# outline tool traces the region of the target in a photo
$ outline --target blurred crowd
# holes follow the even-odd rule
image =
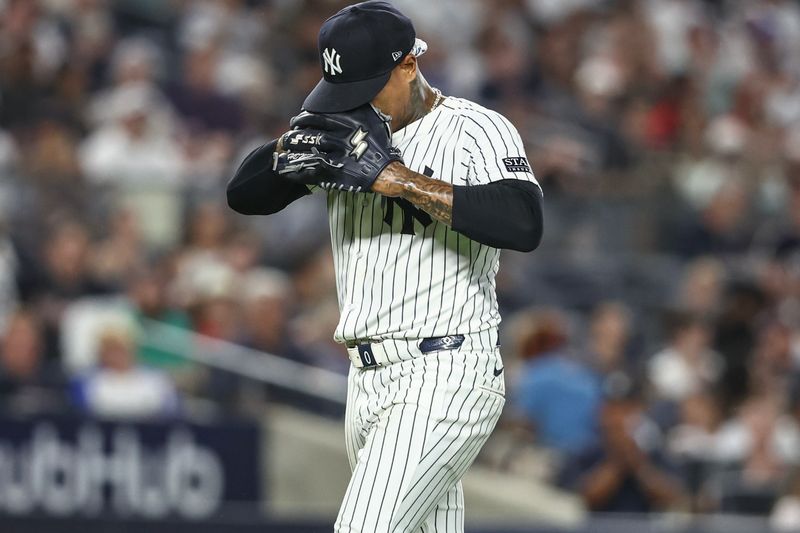
[[[776,526],[800,524],[800,68],[800,4],[787,0],[395,0],[430,46],[420,69],[443,93],[470,98],[504,114],[518,127],[545,195],[546,238],[537,253],[504,255],[498,280],[510,398],[504,432],[539,452],[531,473],[576,493],[595,511],[642,512],[671,508],[772,514]],[[281,134],[320,75],[316,43],[320,22],[347,3],[337,0],[0,0],[0,407],[15,414],[62,408],[105,416],[175,416],[196,396],[235,408],[243,394],[227,377],[204,371],[156,340],[155,323],[344,373],[349,363],[330,338],[338,316],[323,195],[311,195],[273,217],[238,217],[224,206],[225,182],[248,151]],[[525,456],[515,445],[495,458],[498,467],[525,471]]]

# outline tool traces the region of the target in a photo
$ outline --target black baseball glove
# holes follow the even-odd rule
[[[368,104],[344,113],[323,114],[304,112],[290,120],[291,130],[281,137],[280,144],[285,152],[275,152],[273,159],[273,170],[290,180],[308,185],[318,185],[323,188],[355,192],[368,191],[383,169],[392,161],[402,161],[399,150],[392,146],[388,117]]]

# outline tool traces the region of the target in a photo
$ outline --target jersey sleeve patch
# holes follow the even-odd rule
[[[509,157],[501,159],[506,169],[509,172],[520,172],[531,173],[531,169],[529,163],[525,157]]]

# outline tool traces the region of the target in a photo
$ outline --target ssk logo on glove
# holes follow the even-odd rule
[[[318,145],[321,140],[321,134],[307,134],[297,133],[299,134],[292,135],[289,141],[289,144],[294,145],[300,144],[313,145]]]
[[[525,157],[509,157],[502,159],[506,169],[509,172],[531,172],[531,170],[527,160]]]

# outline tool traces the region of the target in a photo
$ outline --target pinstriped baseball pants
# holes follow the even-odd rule
[[[349,377],[345,435],[352,475],[335,524],[336,533],[460,533],[464,531],[464,498],[461,479],[492,431],[503,409],[505,391],[503,375],[494,376],[503,367],[498,348],[488,351],[440,351],[406,361],[368,369],[351,368]]]

